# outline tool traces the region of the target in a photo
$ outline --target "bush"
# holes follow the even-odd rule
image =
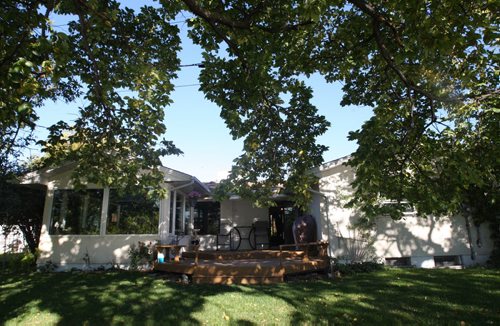
[[[132,244],[129,250],[130,264],[130,270],[138,270],[141,265],[145,265],[147,264],[152,265],[154,258],[154,244],[152,243],[147,244],[143,242],[138,242],[138,246]]]
[[[375,262],[360,262],[348,264],[343,264],[336,262],[332,266],[332,272],[335,274],[339,274],[343,276],[356,274],[361,273],[367,273],[380,270],[384,268],[383,264]]]
[[[36,256],[29,252],[25,252],[21,253],[7,253],[0,255],[0,263],[2,267],[5,271],[19,273],[28,273],[32,272],[36,270]]]
[[[38,270],[43,273],[50,273],[56,271],[56,270],[58,266],[51,261],[49,259],[44,265],[40,266],[39,266]]]

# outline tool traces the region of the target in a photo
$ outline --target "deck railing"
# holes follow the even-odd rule
[[[327,250],[328,246],[328,242],[321,241],[319,242],[315,242],[296,244],[285,244],[279,246],[279,254],[280,268],[283,264],[283,251],[291,251],[285,248],[304,248],[304,255],[302,259],[305,263],[306,262],[310,261],[309,256],[310,258],[310,247],[317,247],[317,253],[316,257],[326,259],[328,258]],[[195,262],[194,260],[195,265],[198,265],[199,257],[199,253],[200,245],[194,245],[191,250],[195,252]]]

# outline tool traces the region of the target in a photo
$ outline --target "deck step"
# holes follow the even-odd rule
[[[248,285],[267,284],[271,284],[282,283],[285,279],[282,277],[272,277],[264,276],[260,277],[256,276],[198,276],[192,275],[192,282],[195,284],[222,284],[226,285],[237,284]]]
[[[218,284],[271,284],[284,282],[285,276],[292,274],[314,272],[325,270],[328,265],[328,260],[323,257],[314,257],[306,258],[303,251],[290,251],[264,250],[260,251],[242,251],[236,252],[226,251],[198,252],[198,260],[195,259],[197,253],[191,252],[183,253],[181,261],[171,261],[163,263],[154,263],[154,270],[189,275],[192,279],[193,283],[199,284],[203,283]]]
[[[279,259],[280,256],[285,259],[299,259],[305,256],[304,251],[284,251],[280,252],[279,250],[261,250],[257,251],[198,251],[198,259],[215,260],[221,261],[226,260],[259,259]],[[182,257],[186,258],[190,258],[194,259],[197,253],[193,251],[187,251],[182,254]]]

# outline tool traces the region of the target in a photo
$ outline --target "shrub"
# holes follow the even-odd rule
[[[47,273],[54,272],[57,268],[58,267],[56,264],[49,260],[44,265],[40,266],[39,266],[38,270],[43,273]]]
[[[0,255],[0,259],[1,265],[3,269],[10,272],[21,273],[28,273],[32,272],[36,270],[36,256],[29,251],[21,253],[7,253]]]
[[[375,262],[358,262],[354,263],[346,264],[335,262],[332,266],[332,272],[335,274],[339,274],[343,276],[356,274],[361,273],[367,273],[380,270],[384,268],[383,264]]]
[[[139,266],[147,264],[151,265],[154,260],[154,244],[152,243],[147,244],[139,241],[137,246],[134,244],[132,244],[129,250],[130,264],[130,269],[135,270],[139,269]]]

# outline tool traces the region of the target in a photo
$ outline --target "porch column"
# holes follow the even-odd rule
[[[187,231],[186,229],[187,234],[192,236],[197,234],[194,231],[194,220],[195,204],[196,206],[195,201],[191,200],[189,204],[189,217],[187,223]]]
[[[41,237],[44,235],[49,235],[50,230],[52,221],[51,222],[52,216],[52,208],[53,204],[54,190],[52,184],[49,184],[47,188],[47,189],[44,208],[41,232]]]
[[[110,187],[105,187],[103,190],[103,199],[101,211],[100,228],[100,235],[102,236],[106,235],[107,231],[106,229],[107,227],[107,216],[109,204]]]
[[[186,196],[183,196],[182,205],[182,222],[181,220],[182,225],[181,228],[183,233],[186,234],[187,234],[186,223]]]
[[[168,242],[169,231],[170,213],[170,189],[167,185],[167,192],[166,197],[160,200],[159,217],[159,232],[160,244],[164,244]]]
[[[171,222],[171,225],[170,234],[175,235],[176,227],[177,209],[177,191],[175,190],[174,189],[173,194],[172,215],[173,216],[170,216],[172,224]]]

